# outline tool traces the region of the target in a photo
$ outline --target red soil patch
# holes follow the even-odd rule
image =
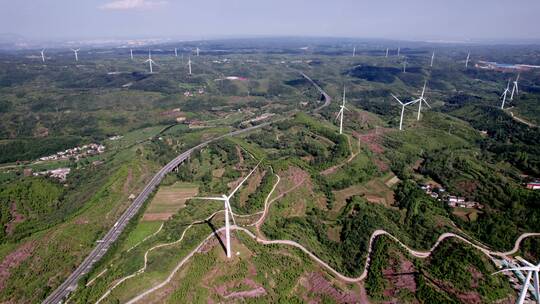
[[[13,201],[10,207],[10,211],[12,219],[9,223],[6,224],[5,229],[7,235],[12,235],[14,229],[17,223],[22,223],[25,219],[24,215],[21,214],[17,212],[17,207],[16,205]]]
[[[378,167],[379,171],[383,172],[383,173],[388,171],[389,170],[389,166],[383,161],[377,158],[373,159],[374,164]]]
[[[358,299],[360,298],[360,295],[352,292],[347,292],[336,289],[321,273],[312,272],[308,276],[306,282],[304,282],[306,288],[310,292],[314,294],[326,295],[332,298],[338,303],[358,303]]]
[[[31,241],[20,246],[15,250],[9,254],[4,258],[0,264],[0,290],[3,290],[5,286],[7,280],[10,276],[10,269],[14,268],[18,266],[31,255],[34,249],[35,244]]]
[[[267,293],[265,289],[260,285],[251,279],[247,278],[239,282],[231,282],[218,286],[214,288],[215,292],[221,296],[228,299],[241,298],[254,298],[266,295]],[[231,292],[227,291],[233,288],[239,288],[242,287],[252,288],[249,290],[237,291]]]
[[[389,131],[390,129],[379,128],[379,129],[370,130],[369,132],[362,134],[355,132],[353,132],[353,136],[359,139],[362,143],[366,144],[371,151],[377,154],[380,154],[384,152],[384,148],[381,145],[381,136],[385,133]]]
[[[467,181],[461,181],[456,184],[456,188],[460,190],[462,193],[470,195],[474,193],[475,193],[476,190],[478,186],[478,181],[469,180]]]

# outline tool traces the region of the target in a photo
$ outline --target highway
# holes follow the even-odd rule
[[[316,112],[327,106],[331,103],[331,97],[314,81],[308,76],[305,73],[301,72],[301,75],[311,83],[321,94],[324,98],[325,99],[325,103],[314,110]]]
[[[95,263],[101,259],[123,231],[128,223],[139,210],[148,197],[160,183],[165,176],[184,161],[195,151],[204,147],[213,142],[229,136],[233,136],[267,126],[279,120],[274,121],[261,124],[229,133],[204,142],[186,151],[179,155],[159,170],[148,183],[127,209],[123,213],[115,224],[97,244],[87,257],[83,261],[58,288],[51,293],[43,302],[45,304],[53,304],[62,303],[65,298],[76,288],[79,280],[90,271]]]

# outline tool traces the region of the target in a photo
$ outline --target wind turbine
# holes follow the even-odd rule
[[[345,87],[344,85],[343,92],[343,99],[341,107],[340,105],[340,110],[337,115],[335,119],[339,118],[340,120],[340,129],[339,134],[341,135],[343,130],[343,126],[344,110],[349,110],[349,109],[345,107],[345,100],[346,102],[345,95]]]
[[[42,49],[40,53],[41,53],[42,62],[45,62],[45,58],[44,53],[45,49]]]
[[[200,50],[198,46],[196,49],[196,54],[197,58],[199,56],[199,52]]]
[[[207,200],[222,201],[224,202],[225,216],[225,222],[226,244],[226,252],[227,258],[231,258],[230,230],[229,215],[232,219],[234,224],[236,224],[230,203],[230,200],[242,185],[252,174],[256,170],[260,163],[241,181],[241,182],[228,196],[224,194],[220,197],[196,197],[193,199]]]
[[[400,54],[400,47],[398,47],[397,51],[397,55],[399,58]]]
[[[468,64],[470,59],[470,52],[468,52],[468,53],[465,64],[465,68],[468,68]]]
[[[80,51],[80,49],[71,49],[74,53],[76,61],[78,61],[78,51]]]
[[[403,63],[403,73],[406,73],[406,69],[407,63],[405,60]]]
[[[409,101],[411,102],[404,103],[397,97],[395,95],[391,94],[393,98],[397,100],[402,107],[401,114],[399,130],[402,130],[402,125],[403,121],[404,111],[406,106],[414,103],[418,101],[417,100]]]
[[[390,48],[386,48],[386,52],[385,57],[386,59],[388,57],[389,49]]]
[[[512,101],[514,96],[514,94],[519,94],[518,86],[518,82],[519,80],[520,74],[518,74],[515,81],[513,81],[513,87],[511,93],[510,101]]]
[[[511,81],[509,78],[507,85],[507,86],[501,96],[502,100],[501,109],[504,109],[505,102],[507,97],[507,95],[510,91],[509,87],[510,85],[510,81]]]
[[[434,60],[435,54],[434,50],[431,57],[431,60],[430,67],[433,67]]]
[[[534,283],[532,295],[536,297],[536,303],[540,304],[540,283],[539,276],[540,264],[535,265],[523,259],[520,259],[521,262],[527,266],[521,267],[509,268],[498,271],[493,274],[495,274],[509,271],[516,272],[526,271],[527,275],[524,280],[522,289],[520,295],[518,299],[517,304],[523,304],[528,293],[531,280],[532,278]]]
[[[425,91],[427,82],[427,80],[426,80],[423,87],[421,95],[417,100],[413,101],[413,103],[418,102],[419,102],[419,105],[417,117],[417,121],[421,120],[420,119],[421,110],[422,106],[422,103],[425,103],[430,109],[431,107],[427,101],[424,96]]]
[[[149,64],[150,74],[154,73],[153,72],[153,64],[155,64],[155,63],[151,57],[151,51],[149,50],[148,58],[145,62],[145,63],[148,62]]]
[[[192,62],[190,57],[188,57],[188,61],[189,75],[192,75]]]
[[[352,57],[355,57],[356,51],[356,47],[353,47],[353,50]]]
[[[130,59],[133,60],[133,51],[134,50],[130,49]]]

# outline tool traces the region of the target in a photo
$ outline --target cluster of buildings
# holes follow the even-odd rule
[[[539,69],[540,67],[540,66],[531,65],[523,64],[508,64],[493,62],[483,61],[479,61],[475,65],[476,68],[483,69],[499,71],[505,72],[520,71],[528,71],[534,69]]]
[[[60,160],[74,158],[72,159],[78,160],[82,158],[87,156],[100,154],[105,151],[105,146],[100,144],[92,143],[90,144],[84,145],[80,147],[77,147],[58,152],[52,155],[39,158],[40,161]]]
[[[483,205],[477,202],[467,200],[465,197],[461,197],[453,195],[448,194],[445,189],[441,187],[434,187],[429,184],[425,185],[420,185],[420,188],[428,195],[437,200],[446,202],[449,207],[455,208],[459,207],[460,208],[479,209],[483,209],[484,207]]]
[[[56,169],[33,173],[34,176],[48,176],[57,179],[62,182],[65,182],[68,174],[70,173],[71,169],[69,168],[58,168]]]

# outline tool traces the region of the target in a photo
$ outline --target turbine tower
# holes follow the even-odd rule
[[[527,273],[526,277],[524,277],[523,286],[520,294],[518,299],[516,303],[519,304],[524,304],[527,294],[530,290],[529,288],[532,278],[533,280],[533,287],[532,294],[535,299],[536,297],[536,303],[540,304],[540,282],[539,278],[540,262],[538,265],[534,265],[531,263],[523,259],[520,259],[521,262],[527,266],[521,267],[517,267],[504,269],[500,271],[495,272],[494,274],[511,271],[514,272],[518,272],[521,274],[522,271],[526,271]]]
[[[198,46],[196,49],[196,55],[198,58],[200,50]]]
[[[520,74],[518,74],[515,81],[513,81],[513,87],[511,93],[510,101],[512,101],[514,96],[514,94],[519,94],[518,86],[518,82],[519,80]]]
[[[404,111],[406,106],[412,104],[416,102],[415,100],[405,103],[404,103],[398,98],[395,95],[391,94],[393,98],[397,100],[402,107],[401,114],[399,129],[400,130],[402,130],[403,119],[404,115]]]
[[[427,80],[426,80],[423,87],[421,95],[417,100],[413,101],[413,103],[419,102],[419,105],[417,117],[417,121],[421,120],[420,119],[422,104],[423,103],[425,103],[430,109],[431,107],[427,101],[424,96],[425,90],[426,90]]]
[[[41,53],[42,62],[45,62],[45,56],[44,55],[45,49],[42,49],[40,53]]]
[[[431,67],[433,67],[434,60],[435,56],[435,52],[433,51],[431,58],[430,68]]]
[[[196,197],[193,199],[207,200],[222,201],[224,202],[225,216],[225,223],[226,245],[226,252],[227,258],[231,258],[230,230],[229,215],[232,219],[234,224],[236,225],[234,217],[234,213],[230,205],[230,200],[239,189],[242,185],[252,174],[256,170],[260,163],[241,181],[241,182],[228,196],[224,194],[220,197]]]
[[[177,48],[175,47],[174,49],[175,57],[178,57]]]
[[[151,57],[151,51],[149,50],[148,58],[145,62],[145,63],[147,62],[149,63],[149,67],[150,73],[151,75],[153,72],[153,64],[155,64],[155,63]]]
[[[130,49],[130,59],[133,60],[133,51],[134,50]]]
[[[470,52],[469,52],[466,59],[465,66],[466,70],[468,68],[468,64],[470,59]]]
[[[399,58],[400,54],[400,47],[398,47],[397,51],[397,55]]]
[[[388,56],[389,50],[390,49],[386,48],[386,51],[385,58],[389,57]]]
[[[353,47],[353,50],[352,57],[355,57],[356,53],[356,47]]]
[[[337,120],[339,117],[340,121],[340,129],[339,134],[341,135],[343,131],[343,126],[344,110],[350,110],[344,106],[346,101],[345,96],[345,87],[344,85],[343,92],[343,99],[341,107],[340,105],[340,110],[337,115],[336,118]]]
[[[511,81],[509,78],[507,85],[507,86],[501,96],[502,100],[501,109],[504,109],[505,102],[507,97],[507,95],[510,91],[509,86],[510,88],[510,81]]]
[[[403,73],[406,73],[406,69],[407,63],[405,60],[403,63]]]
[[[190,57],[188,57],[188,63],[189,75],[192,75],[192,62]]]
[[[78,51],[80,51],[80,49],[71,49],[74,53],[76,61],[78,61]]]

